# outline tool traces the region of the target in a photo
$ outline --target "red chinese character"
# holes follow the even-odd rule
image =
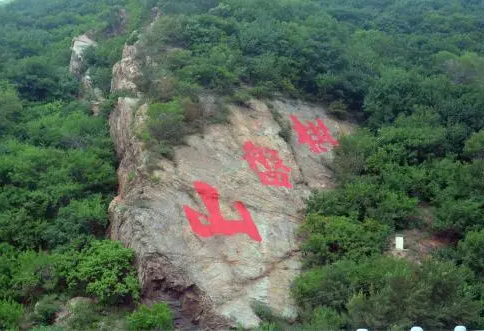
[[[311,151],[317,154],[323,153],[328,151],[328,148],[323,145],[328,145],[337,146],[339,143],[331,135],[328,128],[325,125],[318,117],[316,120],[316,126],[312,121],[308,121],[306,126],[300,122],[296,116],[291,115],[291,119],[293,123],[295,131],[297,132],[299,139],[299,143],[304,144],[309,144]]]
[[[194,184],[195,189],[201,198],[208,212],[208,215],[199,212],[185,205],[183,207],[192,229],[195,233],[202,237],[210,237],[216,235],[233,235],[239,233],[246,233],[251,238],[256,241],[263,241],[255,225],[249,212],[243,203],[237,201],[234,205],[242,220],[228,220],[223,218],[220,208],[220,197],[217,190],[204,182],[196,181]]]
[[[278,151],[267,148],[260,147],[255,145],[251,142],[247,142],[243,147],[245,154],[244,158],[248,163],[251,169],[258,173],[261,182],[264,185],[292,188],[292,186],[289,180],[289,173],[293,170],[283,164],[283,160],[281,160],[278,155]]]

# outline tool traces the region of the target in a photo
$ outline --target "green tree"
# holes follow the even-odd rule
[[[464,239],[459,242],[458,247],[458,257],[462,262],[464,264],[474,271],[478,277],[482,277],[484,269],[484,230],[477,231],[471,231],[467,232]]]

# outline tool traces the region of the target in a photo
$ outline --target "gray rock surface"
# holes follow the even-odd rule
[[[113,78],[111,84],[111,91],[124,91],[128,92],[137,93],[138,89],[135,83],[141,75],[141,69],[139,64],[136,60],[137,53],[137,49],[135,45],[125,45],[121,61],[115,64],[113,68]]]
[[[328,152],[317,155],[309,150],[309,146],[300,143],[293,129],[287,142],[280,137],[281,123],[289,121],[294,113],[302,122],[321,117],[335,138],[349,131],[351,127],[327,117],[321,107],[293,101],[281,100],[270,103],[252,100],[249,107],[229,106],[228,123],[209,125],[202,135],[186,136],[186,145],[176,148],[174,160],[163,159],[147,151],[136,135],[144,126],[148,106],[133,98],[120,98],[110,117],[111,132],[120,162],[118,170],[119,194],[110,204],[111,238],[120,241],[135,251],[137,268],[145,299],[152,301],[170,296],[179,300],[182,313],[193,322],[207,329],[222,329],[239,324],[245,327],[256,327],[260,321],[253,310],[253,302],[262,303],[288,319],[295,318],[297,312],[290,295],[290,285],[300,271],[297,229],[302,220],[305,197],[309,196],[311,188],[332,188],[332,174],[324,164],[331,159],[331,145]],[[249,212],[262,240],[256,241],[244,233],[203,237],[194,232],[186,215],[186,206],[207,215],[207,209],[194,188],[194,181],[203,181],[218,190],[221,212],[225,219],[236,220],[242,218],[234,207],[236,201],[242,202]],[[243,145],[248,142],[277,151],[285,166],[291,168],[290,177],[292,188],[263,185],[259,177],[244,159]],[[115,66],[112,90],[135,89],[132,79],[140,72],[132,55],[137,51],[130,46],[126,46],[122,61]]]
[[[82,55],[86,48],[96,45],[96,42],[88,37],[86,34],[73,38],[71,45],[71,49],[72,53],[69,68],[70,72],[79,77],[81,73],[83,59]]]

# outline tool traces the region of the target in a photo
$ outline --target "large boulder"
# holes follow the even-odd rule
[[[260,322],[254,311],[254,303],[270,307],[276,313],[294,319],[297,312],[290,295],[290,285],[300,271],[297,229],[303,217],[304,200],[313,188],[330,188],[334,185],[331,172],[325,165],[331,161],[331,151],[338,137],[351,129],[350,125],[330,119],[320,106],[282,99],[274,102],[251,101],[248,107],[230,105],[227,123],[208,125],[202,134],[186,136],[186,144],[176,148],[173,160],[167,160],[147,151],[136,135],[143,129],[148,106],[133,98],[120,98],[110,117],[111,132],[120,162],[118,170],[119,194],[110,204],[111,238],[120,241],[135,251],[137,268],[145,299],[150,301],[167,295],[180,300],[181,312],[193,322],[210,329],[225,329],[232,326],[256,327]],[[284,174],[288,175],[287,181],[278,181],[255,170],[250,156],[259,157],[261,153],[272,160],[273,169],[284,179]],[[326,136],[326,142],[320,145],[311,143],[318,136]],[[123,63],[132,64],[130,60],[119,63],[117,72],[124,72]],[[311,127],[316,135],[309,135]],[[208,102],[204,108],[213,107]]]

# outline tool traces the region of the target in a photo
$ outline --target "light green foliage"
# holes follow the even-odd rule
[[[140,305],[135,312],[134,312],[127,317],[129,328],[129,330],[135,331],[150,330],[174,330],[173,315],[167,305],[163,303],[157,303],[149,307],[145,305]]]
[[[5,300],[0,300],[0,328],[5,329],[18,330],[20,325],[19,325],[23,312],[23,306],[20,304],[13,301]]]
[[[326,217],[315,214],[309,214],[306,218],[301,230],[306,240],[302,248],[303,251],[306,255],[306,262],[310,265],[322,265],[331,263],[344,258],[356,261],[358,261],[364,258],[380,254],[386,245],[386,239],[389,231],[388,227],[374,220],[366,219],[362,223],[348,217]]]
[[[75,270],[64,270],[67,274],[67,282],[70,288],[74,290],[80,290],[99,299],[101,303],[108,303],[112,304],[124,302],[131,300],[136,301],[139,299],[139,286],[132,265],[134,254],[131,250],[122,247],[119,242],[105,240],[92,242],[90,246],[84,249],[78,256],[74,256],[76,265]]]
[[[345,318],[341,315],[335,310],[331,308],[325,307],[318,307],[313,311],[313,315],[311,318],[308,330],[312,328],[315,330],[338,330],[342,328],[345,324]]]

